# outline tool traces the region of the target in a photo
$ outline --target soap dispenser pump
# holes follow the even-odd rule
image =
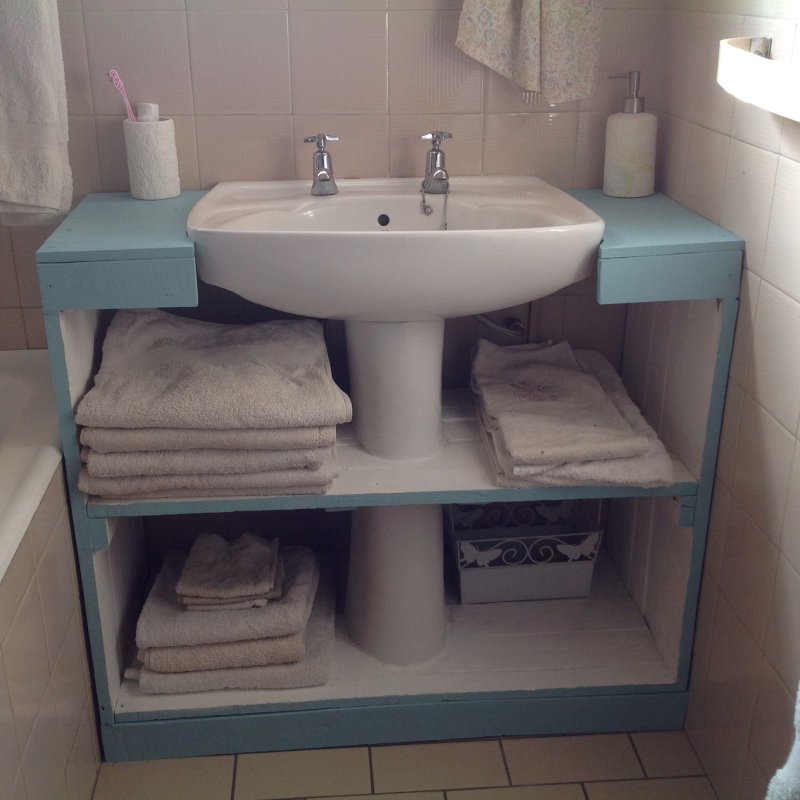
[[[641,71],[636,70],[619,75],[609,75],[611,79],[624,78],[629,81],[629,92],[624,101],[623,111],[612,115],[607,119],[603,188],[604,194],[614,197],[643,197],[653,193],[655,184],[655,167],[657,120],[656,115],[644,111],[644,98],[639,96]]]

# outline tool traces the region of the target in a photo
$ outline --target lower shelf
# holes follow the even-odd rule
[[[391,667],[363,653],[348,636],[341,620],[337,620],[337,637],[331,678],[325,686],[302,689],[273,691],[224,691],[171,695],[147,695],[140,692],[136,681],[124,680],[117,699],[114,721],[122,722],[305,710],[331,707],[380,705],[391,698],[391,704],[472,698],[488,693],[545,693],[615,687],[611,690],[668,687],[676,681],[675,670],[662,657],[646,623],[608,558],[602,557],[597,561],[591,597],[585,598],[462,606],[453,602],[449,607],[449,638],[445,651],[433,661],[411,667]]]

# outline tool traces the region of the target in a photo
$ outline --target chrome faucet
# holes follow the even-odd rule
[[[338,136],[319,133],[318,134],[304,138],[304,143],[316,143],[317,147],[313,157],[313,182],[311,190],[311,195],[322,196],[333,195],[339,191],[334,178],[331,155],[326,149],[326,143],[338,141]]]
[[[421,136],[420,138],[431,142],[431,148],[426,155],[426,163],[425,176],[422,182],[422,191],[431,194],[446,194],[449,189],[449,175],[445,168],[445,154],[440,148],[442,141],[453,137],[451,133],[442,131],[431,131]]]

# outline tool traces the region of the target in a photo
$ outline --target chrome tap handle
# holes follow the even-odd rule
[[[331,135],[323,133],[318,133],[312,136],[305,137],[303,141],[306,143],[315,143],[319,151],[325,151],[326,143],[329,142],[335,142],[339,141],[339,137],[336,135]]]
[[[422,140],[430,141],[433,149],[438,150],[444,140],[452,138],[452,133],[443,131],[431,131],[420,136]]]

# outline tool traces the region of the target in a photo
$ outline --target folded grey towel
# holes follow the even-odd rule
[[[116,478],[102,478],[90,476],[84,467],[79,471],[78,488],[88,494],[110,498],[142,496],[167,496],[168,491],[180,497],[184,490],[199,490],[210,496],[218,490],[237,490],[236,494],[280,494],[280,489],[290,487],[327,487],[336,475],[332,465],[318,470],[292,469],[256,473],[234,474],[166,475],[136,476]]]
[[[191,596],[197,603],[203,599],[232,601],[267,595],[273,588],[277,570],[279,543],[278,538],[267,539],[247,532],[231,540],[210,532],[203,532],[196,537],[174,589],[179,597]]]
[[[501,347],[480,339],[471,374],[473,389],[478,393],[483,411],[493,437],[500,442],[504,452],[513,464],[529,466],[554,466],[561,463],[630,457],[644,453],[649,448],[646,438],[636,433],[621,415],[595,378],[581,369],[566,343],[550,347],[524,345]]]
[[[325,494],[328,488],[328,484],[318,486],[306,486],[272,487],[264,489],[254,488],[241,488],[227,489],[218,487],[213,489],[185,489],[153,491],[94,498],[101,501],[118,502],[151,500],[196,498],[201,499],[212,499],[220,497],[262,497],[306,495],[311,496],[317,496]]]
[[[286,428],[246,429],[142,428],[107,428],[85,427],[80,430],[80,442],[97,453],[113,453],[207,449],[259,450],[296,450],[332,447],[336,441],[336,427],[332,426],[321,426]]]
[[[175,587],[185,561],[185,555],[175,552],[169,554],[147,598],[137,623],[136,644],[139,649],[248,640],[297,633],[304,627],[308,595],[315,590],[319,577],[319,568],[314,554],[309,548],[301,546],[288,546],[280,549],[286,572],[284,592],[281,598],[269,602],[265,607],[246,610],[213,610],[203,613],[188,612],[181,605],[175,593]]]
[[[333,460],[333,448],[322,448],[298,450],[249,450],[197,449],[193,450],[110,453],[98,453],[87,447],[81,447],[81,457],[90,476],[114,478],[155,475],[219,474],[255,473],[289,469],[319,469]]]
[[[630,398],[621,380],[612,366],[602,354],[591,351],[577,350],[575,354],[582,367],[595,376],[611,401],[635,432],[646,439],[648,446],[644,453],[633,457],[567,463],[546,467],[533,467],[529,469],[514,464],[508,457],[501,442],[482,420],[481,431],[492,466],[498,476],[497,483],[510,488],[523,488],[541,486],[631,486],[651,488],[673,484],[672,460],[657,435]],[[482,412],[479,406],[479,415],[482,419]]]
[[[158,310],[124,310],[116,312],[104,340],[102,362],[92,389],[80,400],[75,417],[77,424],[96,427],[243,428],[279,428],[333,425],[351,420],[351,401],[333,382],[321,324],[315,320],[281,320],[250,325],[225,325],[188,319]]]
[[[285,576],[282,558],[279,554],[276,563],[276,567],[274,583],[272,589],[260,595],[241,598],[237,600],[231,600],[218,598],[196,597],[189,595],[178,595],[178,599],[187,611],[203,611],[229,609],[244,609],[252,607],[264,607],[268,601],[282,597]]]
[[[286,689],[322,685],[328,681],[332,662],[335,634],[335,599],[333,582],[329,575],[320,578],[319,587],[307,625],[305,636],[305,655],[300,661],[289,664],[278,664],[269,666],[206,670],[181,673],[158,673],[143,666],[126,670],[125,677],[138,680],[140,689],[144,693],[179,693],[228,689]],[[228,612],[235,615],[248,612]]]

